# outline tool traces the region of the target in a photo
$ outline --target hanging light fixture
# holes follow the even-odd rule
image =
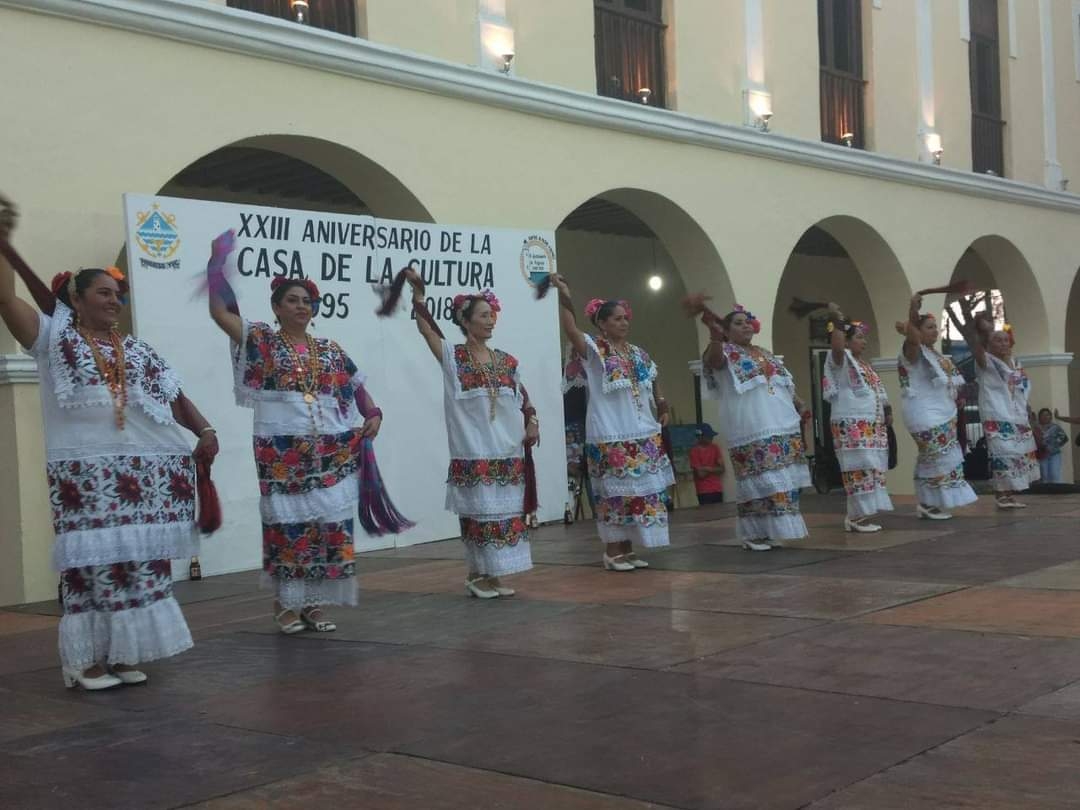
[[[295,17],[295,21],[299,24],[308,24],[310,19],[310,12],[308,0],[290,0],[290,8]]]

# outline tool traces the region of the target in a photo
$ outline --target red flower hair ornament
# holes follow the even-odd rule
[[[727,317],[730,318],[738,314],[744,315],[751,326],[754,334],[759,334],[761,327],[761,323],[754,315],[741,304],[736,304],[733,310],[729,313]]]

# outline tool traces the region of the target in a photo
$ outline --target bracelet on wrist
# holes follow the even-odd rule
[[[207,433],[214,433],[216,436],[216,429],[212,426],[206,426],[200,430],[198,435],[201,437]]]

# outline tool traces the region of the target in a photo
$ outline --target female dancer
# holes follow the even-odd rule
[[[933,349],[939,335],[938,322],[932,314],[921,314],[922,294],[916,294],[911,298],[907,322],[897,324],[898,331],[905,337],[898,365],[904,420],[917,446],[918,455],[914,472],[918,518],[944,520],[953,517],[947,510],[973,503],[977,496],[963,477],[963,455],[957,439],[957,390],[964,381],[951,360]]]
[[[336,631],[336,624],[326,619],[320,606],[357,604],[353,533],[364,441],[377,436],[383,416],[363,386],[365,376],[336,341],[313,337],[308,331],[319,300],[318,288],[310,279],[273,279],[270,300],[279,328],[241,318],[222,270],[236,238],[230,231],[214,240],[208,274],[210,316],[231,339],[237,404],[254,409],[254,452],[260,489],[263,545],[263,584],[275,590],[274,618],[283,634],[293,634],[308,628],[317,632]]]
[[[539,443],[539,423],[519,375],[517,358],[489,345],[501,306],[492,291],[454,296],[452,318],[465,336],[464,343],[453,345],[443,337],[425,305],[423,281],[414,269],[405,272],[413,293],[413,304],[419,331],[442,368],[444,400],[450,458],[445,507],[459,516],[467,568],[466,593],[482,599],[513,596],[516,591],[503,585],[499,578],[531,569],[532,565],[525,514],[536,507],[526,508],[527,469],[525,448]]]
[[[807,537],[807,529],[800,510],[800,489],[811,484],[801,427],[805,407],[794,391],[794,380],[780,359],[768,351],[752,344],[754,335],[760,330],[760,322],[739,304],[721,320],[704,306],[704,296],[689,298],[688,310],[701,314],[712,335],[703,357],[703,398],[717,399],[736,480],[737,532],[745,550],[768,551],[786,541]]]
[[[15,294],[13,267],[0,257],[0,316],[17,341],[31,352],[38,364],[47,454],[47,471],[55,534],[53,561],[60,573],[63,614],[59,628],[59,649],[65,684],[95,690],[147,681],[137,665],[177,654],[193,646],[191,636],[172,589],[170,559],[189,558],[199,552],[195,521],[195,468],[189,443],[180,430],[181,424],[199,437],[194,456],[208,464],[218,451],[214,430],[182,393],[180,379],[148,344],[129,335],[121,337],[116,327],[127,285],[117,268],[89,268],[56,276],[48,302],[35,295],[44,311],[38,312]],[[0,253],[14,264],[19,260],[7,241],[15,221],[14,205],[0,197]]]
[[[843,526],[847,532],[878,532],[882,526],[867,521],[879,511],[892,511],[893,507],[886,488],[886,473],[888,468],[887,397],[883,383],[871,365],[862,359],[870,327],[860,321],[847,321],[835,305],[829,305],[833,318],[827,325],[832,348],[826,359],[822,384],[823,398],[831,404],[830,422],[834,446],[840,465],[847,501],[847,513]]]
[[[598,532],[606,548],[601,560],[606,570],[628,571],[649,566],[633,552],[634,539],[646,547],[668,546],[668,517],[664,499],[666,489],[674,484],[672,468],[661,439],[661,427],[668,422],[668,407],[657,383],[658,369],[643,349],[627,342],[632,313],[626,301],[592,299],[584,311],[601,335],[596,339],[578,329],[566,279],[556,274],[551,282],[559,291],[561,324],[575,351],[582,359],[588,390],[585,455],[597,508]],[[654,404],[660,419],[653,415]]]
[[[994,331],[992,320],[973,315],[968,299],[962,296],[958,301],[961,312],[960,318],[949,308],[950,318],[964,336],[975,360],[979,389],[978,400],[980,417],[986,439],[996,503],[1000,509],[1019,509],[1027,506],[1015,499],[1015,493],[1028,489],[1031,483],[1040,479],[1041,475],[1032,428],[1029,419],[1030,380],[1012,354],[1014,340],[1011,328]]]

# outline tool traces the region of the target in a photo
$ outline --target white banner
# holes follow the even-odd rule
[[[522,376],[541,421],[541,442],[536,454],[541,520],[561,519],[567,496],[560,348],[555,295],[536,302],[533,282],[554,269],[554,233],[436,225],[345,215],[128,194],[124,198],[134,334],[148,342],[182,375],[185,392],[217,429],[222,450],[213,469],[224,512],[224,527],[204,542],[201,558],[204,574],[248,570],[261,566],[259,496],[251,445],[252,413],[235,405],[227,338],[209,318],[205,297],[195,295],[203,279],[212,238],[231,227],[238,233],[231,278],[244,318],[273,323],[269,283],[274,276],[309,277],[317,283],[322,297],[312,333],[338,341],[368,377],[367,388],[385,416],[375,447],[388,491],[401,512],[418,525],[399,537],[368,538],[357,523],[357,551],[457,537],[457,518],[443,509],[448,461],[440,368],[419,334],[407,305],[388,320],[373,315],[379,302],[370,285],[388,280],[410,262],[426,280],[429,307],[449,340],[460,343],[465,338],[449,318],[450,302],[457,293],[492,288],[503,306],[492,344],[518,357]]]

